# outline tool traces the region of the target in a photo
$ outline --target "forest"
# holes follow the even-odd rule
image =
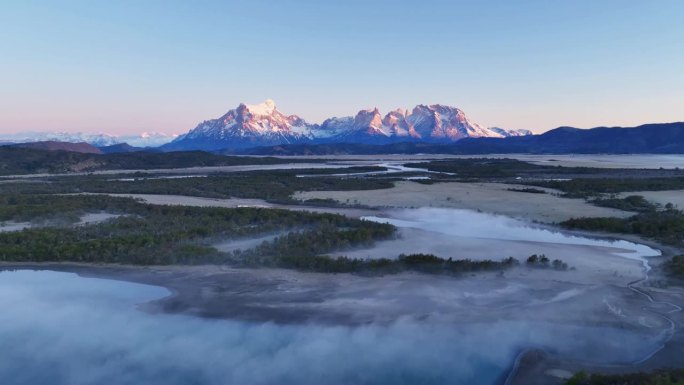
[[[11,232],[0,232],[0,261],[28,262],[65,261],[97,263],[117,263],[150,265],[163,264],[238,263],[234,255],[223,253],[210,246],[214,241],[254,236],[279,230],[302,229],[297,235],[274,244],[269,250],[278,256],[291,257],[299,254],[302,239],[306,239],[307,247],[323,253],[361,245],[369,245],[376,240],[391,238],[394,233],[394,226],[349,218],[340,215],[260,208],[227,208],[149,205],[131,199],[100,196],[0,196],[0,221],[28,221],[34,224],[32,228]],[[106,212],[121,215],[100,223],[74,226],[82,214],[94,212]]]
[[[640,195],[631,195],[624,198],[620,198],[616,195],[612,195],[605,198],[597,198],[590,201],[592,203],[598,206],[613,208],[626,211],[639,212],[646,212],[658,210],[658,206],[650,202]]]
[[[306,162],[316,162],[316,160],[285,159],[269,157],[224,156],[201,151],[172,152],[168,153],[143,151],[137,152],[102,154],[91,154],[63,151],[50,151],[9,146],[0,146],[0,175],[14,175],[38,173],[54,173],[87,172],[106,170],[165,169],[176,168],[218,166],[261,165]]]
[[[572,218],[559,224],[568,229],[576,229],[592,231],[632,234],[638,235],[653,239],[666,244],[679,247],[684,247],[684,213],[672,206],[668,206],[661,210],[650,210],[641,212],[633,216],[626,218],[607,217],[591,218]]]
[[[37,181],[16,181],[2,184],[0,191],[6,194],[52,194],[89,193],[116,193],[182,195],[215,198],[253,198],[262,199],[275,203],[300,204],[301,202],[290,198],[297,191],[334,190],[369,190],[391,188],[393,179],[325,176],[326,171],[314,169],[303,170],[273,170],[218,173],[200,177],[188,178],[160,178],[141,173],[122,175],[115,177],[98,175],[58,177],[53,177]],[[353,168],[335,169],[335,172],[350,172],[377,171],[377,168]],[[319,175],[315,177],[299,177],[306,174]]]
[[[285,254],[263,260],[255,260],[257,253],[252,254],[248,253],[247,263],[258,266],[269,266],[296,269],[298,270],[331,273],[350,273],[374,275],[394,274],[407,271],[412,271],[433,274],[443,274],[456,275],[469,272],[488,271],[501,271],[520,265],[519,261],[510,257],[498,261],[492,260],[481,260],[442,258],[429,254],[420,254],[400,255],[396,258],[362,259],[343,257],[334,258],[326,255],[304,254]]]
[[[615,194],[623,192],[636,191],[651,191],[674,190],[684,189],[684,171],[674,170],[675,175],[666,177],[638,177],[641,175],[639,171],[634,171],[634,176],[617,178],[613,177],[601,178],[576,178],[569,180],[547,180],[525,181],[523,183],[536,186],[556,189],[562,191],[564,197],[573,198],[593,198],[598,197],[604,194]]]
[[[0,232],[0,261],[15,262],[59,262],[110,263],[144,265],[192,264],[226,264],[238,267],[275,267],[331,273],[390,274],[406,271],[414,271],[433,274],[456,274],[479,271],[500,271],[520,265],[519,261],[510,257],[498,261],[442,258],[429,254],[413,254],[366,260],[343,257],[328,257],[327,253],[359,247],[372,246],[375,241],[395,237],[395,228],[391,225],[350,218],[334,214],[321,214],[298,211],[258,208],[224,208],[150,205],[128,198],[86,195],[0,195],[0,222],[30,222],[32,227],[20,231]],[[286,234],[247,250],[222,252],[211,246],[218,241],[253,237],[280,231]],[[559,260],[551,261],[543,255],[531,255],[525,265],[537,268],[567,269],[567,265]],[[120,215],[98,223],[79,225],[79,220],[84,214],[102,212]]]

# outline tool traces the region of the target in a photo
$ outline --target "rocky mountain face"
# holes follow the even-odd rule
[[[309,124],[297,115],[286,115],[280,112],[272,100],[268,100],[263,103],[256,105],[241,104],[235,109],[229,111],[219,118],[202,122],[196,127],[168,144],[162,146],[162,150],[186,150],[195,149],[208,150],[235,149],[286,144],[347,143],[378,144],[402,142],[408,141],[446,143],[454,142],[464,138],[481,137],[491,137],[498,138],[532,134],[525,130],[512,131],[496,128],[485,128],[469,120],[461,109],[443,105],[418,105],[411,111],[399,109],[390,112],[383,116],[377,108],[361,110],[354,116],[327,119],[321,124]]]
[[[278,111],[272,100],[268,100],[261,104],[255,105],[241,104],[235,109],[229,111],[218,119],[208,120],[201,123],[195,128],[163,147],[168,150],[189,149],[214,150],[226,148],[240,148],[264,145],[271,145],[303,142],[310,140],[312,136],[311,131],[314,127],[295,115],[287,116]]]

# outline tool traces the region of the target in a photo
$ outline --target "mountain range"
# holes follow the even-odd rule
[[[403,142],[379,145],[352,143],[308,144],[297,144],[259,147],[232,152],[254,155],[332,155],[391,154],[510,154],[514,153],[549,154],[684,154],[684,122],[648,124],[635,127],[599,127],[588,129],[582,129],[570,127],[560,127],[538,135],[533,135],[499,138],[466,138],[454,143]]]
[[[30,133],[0,135],[0,145],[35,142],[30,148],[67,151],[112,153],[148,151],[178,151],[199,150],[235,154],[276,155],[426,153],[465,154],[512,153],[598,153],[617,154],[640,153],[684,153],[684,122],[649,124],[636,127],[599,127],[588,129],[561,127],[536,135],[526,130],[507,130],[495,127],[486,128],[472,121],[458,108],[442,105],[419,105],[410,110],[396,109],[383,116],[377,108],[362,110],[353,116],[328,118],[320,124],[311,124],[296,115],[286,115],[279,111],[273,101],[269,100],[257,105],[242,104],[216,119],[204,121],[188,132],[177,137],[161,134],[144,134],[133,136],[115,136],[103,134],[65,133]],[[61,145],[56,142],[66,142],[79,144],[75,146]]]
[[[198,126],[161,147],[165,151],[190,150],[232,150],[263,146],[289,144],[352,143],[371,144],[384,144],[402,142],[452,143],[465,138],[475,138],[486,137],[497,138],[530,135],[530,130],[507,130],[499,128],[485,128],[469,119],[461,109],[443,105],[419,105],[410,110],[398,109],[382,115],[377,108],[360,111],[354,116],[328,118],[321,124],[310,124],[297,115],[286,115],[279,111],[271,99],[260,104],[254,105],[241,104],[218,118],[202,122]]]
[[[582,129],[571,127],[560,127],[546,132],[542,134],[523,137],[513,137],[500,139],[484,138],[477,140],[468,139],[458,143],[453,150],[462,153],[474,153],[478,154],[495,153],[568,153],[587,154],[596,153],[619,154],[642,153],[677,154],[684,154],[684,122],[674,122],[672,123],[660,123],[646,124],[634,127],[599,127],[588,129]]]
[[[139,147],[157,147],[173,140],[177,136],[160,133],[149,133],[145,132],[138,135],[123,135],[119,136],[113,135],[96,133],[68,132],[23,132],[14,134],[0,134],[0,143],[8,144],[21,143],[44,142],[86,143],[90,144],[96,147],[103,147],[126,143],[132,146]]]

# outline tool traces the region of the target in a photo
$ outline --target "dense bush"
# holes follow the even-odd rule
[[[480,271],[500,271],[519,265],[518,261],[513,258],[506,258],[500,261],[488,260],[452,259],[445,259],[429,254],[411,254],[409,255],[401,255],[396,259],[381,258],[377,259],[356,259],[345,257],[334,257],[316,255],[300,256],[282,256],[272,260],[275,266],[302,270],[335,273],[353,273],[386,274],[396,273],[404,271],[414,271],[435,274],[455,274]]]
[[[684,385],[684,369],[674,369],[670,370],[660,370],[649,373],[613,374],[609,375],[603,374],[588,374],[585,372],[578,372],[571,378],[566,381],[565,385]]]
[[[594,231],[602,231],[618,233],[636,234],[657,240],[664,243],[676,246],[684,246],[684,212],[673,208],[669,208],[661,211],[651,211],[643,212],[628,218],[614,218],[610,217],[596,218],[575,218],[562,222],[561,225],[570,229],[578,229]]]
[[[537,194],[545,194],[546,192],[545,190],[534,188],[526,187],[524,188],[510,188],[506,189],[509,191],[516,192],[530,193]]]
[[[526,261],[527,267],[542,268],[552,268],[558,270],[568,270],[568,265],[560,259],[554,259],[552,262],[546,255],[542,254],[541,255],[533,254],[528,257]]]
[[[668,273],[673,276],[684,280],[684,255],[673,256],[673,258],[665,264],[665,268],[666,268]]]
[[[598,206],[614,208],[626,211],[644,212],[657,210],[657,206],[646,200],[643,196],[637,195],[631,195],[624,198],[619,198],[615,196],[612,196],[608,198],[596,198],[590,202]]]
[[[615,194],[623,192],[636,191],[651,191],[674,190],[684,189],[684,177],[678,176],[671,177],[629,178],[577,178],[569,180],[549,180],[527,181],[524,183],[532,185],[556,189],[562,191],[566,197],[579,198],[586,198],[598,196],[602,194]]]

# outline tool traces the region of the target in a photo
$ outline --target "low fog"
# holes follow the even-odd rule
[[[3,348],[0,358],[0,377],[7,384],[197,384],[452,384],[493,384],[505,373],[520,349],[536,345],[572,357],[603,362],[630,362],[647,354],[654,345],[644,343],[644,336],[624,330],[492,319],[479,323],[462,323],[440,322],[438,317],[420,321],[413,317],[406,317],[387,324],[370,324],[362,326],[282,325],[233,321],[216,321],[178,315],[150,314],[137,310],[135,304],[166,296],[167,290],[151,286],[80,277],[68,273],[19,271],[0,273],[0,304],[5,310],[0,315],[0,338]]]
[[[350,252],[342,252],[338,254],[358,258],[394,258],[400,253],[432,253],[443,257],[464,258],[484,258],[499,259],[510,256],[524,258],[532,254],[544,253],[553,258],[569,258],[569,263],[579,256],[594,257],[599,256],[615,256],[639,261],[643,266],[648,267],[646,258],[660,255],[660,251],[644,245],[622,240],[613,241],[579,236],[552,230],[527,222],[504,216],[482,213],[470,210],[442,208],[421,208],[417,209],[388,210],[385,216],[365,216],[367,220],[390,223],[400,228],[400,236],[398,240],[378,243],[378,247]]]
[[[365,219],[390,223],[400,227],[416,228],[458,237],[502,240],[523,241],[572,245],[586,245],[619,248],[633,252],[624,255],[638,254],[634,257],[646,257],[660,255],[660,252],[647,246],[622,240],[610,241],[570,235],[561,232],[533,226],[529,223],[504,216],[482,213],[470,210],[438,208],[419,208],[390,211],[390,218],[376,217],[365,217]]]

